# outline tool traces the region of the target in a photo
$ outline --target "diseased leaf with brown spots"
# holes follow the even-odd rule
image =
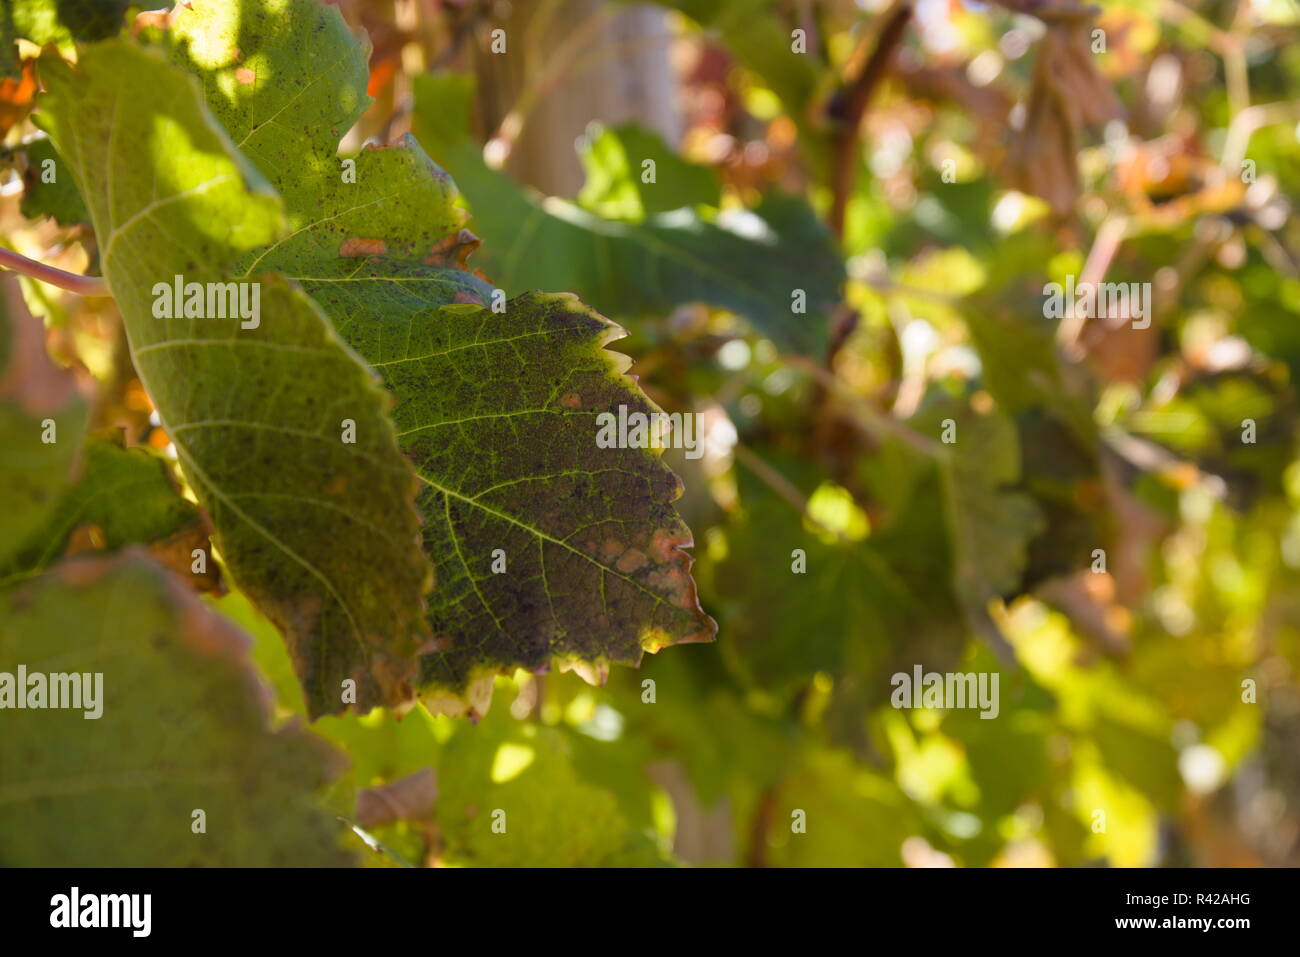
[[[132,360],[199,500],[213,520],[218,544],[235,582],[279,627],[290,649],[313,716],[343,710],[354,681],[357,707],[410,702],[418,649],[428,641],[424,602],[432,571],[419,549],[414,474],[399,449],[386,411],[392,400],[299,286],[258,269],[241,292],[233,285],[241,258],[284,235],[283,205],[212,118],[193,78],[152,51],[119,39],[88,46],[73,69],[52,56],[42,60],[41,120],[73,172],[90,209],[106,278],[123,316]],[[169,285],[209,284],[204,309],[158,308]],[[257,291],[259,315],[236,314],[227,298],[214,310],[213,287],[236,289],[245,308]]]
[[[471,685],[494,672],[570,665],[595,678],[612,662],[637,664],[646,649],[711,638],[715,625],[699,608],[686,552],[692,536],[672,507],[681,485],[652,449],[600,449],[596,442],[598,413],[655,411],[626,374],[627,360],[603,349],[621,330],[570,296],[529,293],[491,309],[492,287],[464,268],[477,240],[465,231],[454,185],[411,137],[340,160],[337,141],[366,107],[366,56],[335,10],[302,0],[290,4],[290,16],[270,13],[257,3],[218,4],[196,0],[168,32],[175,59],[201,76],[209,106],[244,152],[284,196],[291,229],[282,240],[247,254],[246,270],[280,270],[302,285],[333,321],[338,332],[375,367],[399,402],[393,412],[400,441],[420,477],[424,544],[437,573],[429,614],[437,650],[423,659],[422,685],[439,706],[482,711]],[[233,82],[243,68],[260,77],[253,85]]]
[[[474,306],[448,306],[410,317],[411,335],[404,344],[395,334],[404,321],[394,318],[344,326],[362,353],[373,356],[391,389],[402,399],[394,413],[401,440],[426,487],[418,502],[426,518],[424,539],[440,584],[430,605],[433,630],[445,649],[424,659],[424,685],[459,690],[475,676],[500,668],[543,669],[553,659],[599,671],[607,661],[637,665],[644,649],[712,638],[713,624],[699,609],[688,556],[681,550],[692,538],[672,506],[681,484],[653,450],[597,447],[598,413],[625,406],[628,415],[658,411],[622,374],[627,362],[601,348],[622,331],[569,296],[530,294],[510,301],[505,314]]]

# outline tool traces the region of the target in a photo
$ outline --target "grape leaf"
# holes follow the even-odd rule
[[[236,260],[282,235],[282,205],[207,113],[194,79],[152,52],[118,39],[87,47],[75,69],[54,58],[43,60],[41,121],[70,165],[90,208],[107,280],[123,314],[133,360],[196,494],[211,517],[232,577],[285,633],[313,716],[343,709],[344,680],[354,680],[358,707],[409,700],[416,651],[428,633],[422,598],[432,575],[419,551],[414,475],[397,446],[383,391],[306,295],[285,278],[258,273],[261,318],[254,329],[235,318],[158,318],[154,288],[182,275],[185,282],[227,282],[237,277]],[[344,442],[350,421],[355,442]]]
[[[47,522],[29,539],[9,567],[1,573],[30,575],[43,570],[64,553],[77,529],[93,529],[101,547],[114,551],[132,544],[145,544],[162,563],[187,576],[193,574],[192,549],[209,550],[209,522],[196,505],[182,497],[164,459],[145,448],[126,449],[111,439],[96,437],[85,443],[83,472],[73,487],[60,499]],[[206,571],[192,579],[196,586],[215,590],[220,582],[217,565],[205,559]]]
[[[0,0],[0,75],[16,78],[23,73],[15,44],[18,38],[26,39],[39,46],[50,44],[70,46],[73,40],[95,41],[111,36],[120,30],[131,0]]]
[[[323,717],[313,729],[349,754],[353,764],[330,792],[331,803],[351,815],[355,804],[358,815],[367,789],[409,781],[436,769],[437,798],[433,814],[438,830],[438,857],[452,866],[578,866],[659,864],[659,854],[643,832],[649,822],[631,819],[611,783],[579,766],[586,737],[563,727],[541,727],[513,716],[509,707],[495,707],[477,724],[456,721],[418,709],[400,719],[385,713]],[[387,828],[376,835],[384,842],[406,850],[401,828]],[[494,829],[494,811],[505,811],[504,830]],[[644,786],[640,767],[628,768],[639,788]],[[507,693],[513,683],[498,677],[499,693]],[[629,741],[612,746],[633,757]],[[652,667],[675,661],[681,656],[662,656]],[[408,848],[411,861],[422,855],[418,847]],[[563,681],[547,684],[562,695]],[[276,656],[281,650],[268,643],[267,652]]]
[[[448,863],[490,867],[650,866],[660,862],[652,840],[630,828],[612,792],[582,780],[574,769],[571,744],[561,729],[526,724],[511,717],[508,709],[498,708],[476,727],[461,724],[443,747],[438,764],[439,795],[434,813],[444,839],[443,854]]]
[[[474,210],[473,227],[485,242],[483,267],[507,292],[556,286],[576,293],[600,311],[616,317],[666,313],[684,303],[703,300],[747,316],[759,330],[787,348],[819,356],[826,342],[827,313],[837,301],[843,270],[831,240],[807,202],[772,192],[753,210],[728,211],[711,223],[687,208],[651,216],[639,224],[607,220],[560,199],[534,196],[485,164],[479,148],[468,137],[468,110],[473,94],[472,78],[455,76],[420,76],[415,79],[414,131],[436,159],[449,169]],[[795,290],[803,290],[805,301],[801,304]]]
[[[1091,387],[1078,366],[1062,363],[1055,341],[1057,323],[1041,316],[1041,289],[1024,271],[1021,258],[1030,254],[1022,242],[1002,251],[995,275],[1011,273],[1015,278],[993,282],[990,289],[973,297],[961,313],[980,359],[982,383],[1005,413],[1014,417],[1022,459],[1023,487],[1033,496],[1046,520],[1029,547],[1027,582],[1032,585],[1077,568],[1090,559],[1092,548],[1109,546],[1117,529],[1102,491],[1102,446],[1093,416]],[[1034,301],[1033,309],[1024,308],[1025,301]]]
[[[285,18],[253,3],[239,9],[199,3],[181,13],[170,33],[175,57],[201,76],[214,113],[285,197],[292,229],[286,239],[248,254],[247,269],[281,269],[311,294],[346,340],[377,369],[398,401],[392,418],[423,485],[424,544],[437,573],[429,614],[439,650],[423,658],[422,685],[431,692],[462,692],[478,677],[519,667],[542,670],[554,661],[599,674],[608,662],[637,664],[645,649],[712,637],[714,624],[699,608],[689,570],[690,533],[671,507],[682,487],[654,449],[600,449],[596,414],[626,406],[630,413],[655,411],[624,373],[626,360],[602,348],[622,331],[568,295],[527,294],[504,304],[504,312],[485,307],[492,287],[458,266],[475,241],[458,233],[464,219],[453,185],[411,138],[354,156],[354,183],[336,155],[339,133],[350,127],[365,105],[365,52],[348,33],[338,12],[303,1]],[[276,120],[292,108],[294,124]],[[317,51],[308,57],[306,33]]]
[[[798,744],[789,715],[747,707],[745,688],[730,678],[725,660],[731,639],[678,655],[662,656],[647,664],[643,674],[613,676],[604,694],[611,707],[625,718],[622,734],[615,740],[595,742],[585,736],[574,740],[589,743],[586,749],[575,743],[575,759],[597,781],[610,764],[636,761],[638,773],[650,762],[680,761],[695,795],[704,805],[716,805],[732,786],[759,791],[778,779],[797,756]],[[645,707],[645,678],[655,681],[656,697],[653,707]],[[548,687],[547,694],[557,698],[563,689]],[[589,748],[602,748],[607,753],[591,756]]]
[[[738,475],[742,511],[727,528],[725,551],[708,570],[720,604],[729,608],[732,639],[723,647],[734,670],[748,681],[779,692],[790,692],[821,671],[837,678],[835,707],[846,712],[880,703],[890,692],[889,675],[917,664],[942,670],[957,658],[968,634],[979,633],[1000,649],[1005,642],[987,612],[988,600],[1018,592],[1029,542],[1042,526],[1034,500],[1014,488],[1021,474],[1014,424],[999,414],[976,415],[959,402],[932,403],[907,424],[919,434],[939,437],[943,422],[953,420],[956,442],[921,448],[889,436],[859,464],[860,478],[875,509],[876,522],[869,528],[864,515],[857,529],[847,518],[828,525],[824,501],[839,501],[840,516],[858,509],[848,492],[827,483],[814,468],[766,451],[763,457],[809,501],[805,516],[746,468]]]
[[[1044,525],[1038,506],[1028,495],[1014,489],[1022,474],[1018,435],[1011,419],[999,414],[977,415],[964,404],[945,403],[930,407],[910,423],[913,428],[931,435],[941,435],[944,421],[953,423],[956,439],[937,460],[943,511],[948,523],[953,565],[952,584],[974,630],[990,635],[993,626],[984,607],[991,598],[1012,595],[1018,590],[1026,563],[1028,544]]]
[[[21,211],[24,216],[32,219],[50,215],[59,225],[69,226],[88,221],[90,217],[84,202],[71,176],[60,172],[69,169],[48,138],[41,138],[25,146],[27,165],[23,175],[24,187]],[[53,181],[45,182],[45,163],[52,163]]]
[[[121,30],[126,12],[131,5],[131,0],[8,0],[5,4],[12,12],[12,22],[16,34],[42,46],[50,43],[63,44],[72,40],[95,41],[110,37]]]
[[[635,123],[595,130],[579,153],[586,175],[586,182],[578,198],[579,205],[594,214],[609,219],[640,222],[648,215],[666,212],[687,206],[720,204],[720,184],[715,173],[708,167],[686,162],[669,148],[658,135]],[[647,161],[653,163],[654,178],[646,183]]]
[[[82,435],[88,422],[88,405],[77,390],[73,374],[54,365],[45,351],[43,325],[28,312],[15,276],[0,273],[0,439],[6,451],[0,461],[0,489],[5,505],[0,517],[0,566],[4,565],[49,518],[64,491],[74,481]]]
[[[681,484],[654,453],[639,449],[597,448],[595,413],[622,405],[630,412],[651,413],[655,408],[631,388],[614,356],[600,348],[617,330],[568,296],[532,294],[513,300],[504,315],[474,307],[449,307],[426,314],[404,350],[380,366],[401,401],[393,417],[426,487],[419,501],[426,518],[425,541],[441,583],[431,607],[435,636],[447,636],[445,652],[426,657],[422,673],[425,684],[459,689],[484,669],[543,668],[554,656],[567,663],[639,663],[644,648],[712,637],[713,623],[700,612],[683,547],[691,535],[672,508]],[[375,344],[393,339],[391,321],[365,329]],[[504,574],[493,573],[494,550],[501,549]]]
[[[771,867],[894,867],[900,864],[900,851],[907,837],[919,830],[918,809],[901,787],[888,777],[856,765],[841,751],[810,749],[801,762],[790,769],[775,794],[776,819],[787,823],[796,811],[803,813],[808,829],[793,836],[789,827],[775,829],[766,838],[765,859]]]
[[[248,638],[209,610],[176,579],[139,552],[129,552],[113,558],[74,558],[0,596],[0,672],[15,676],[24,664],[29,684],[33,673],[81,673],[83,689],[92,690],[100,673],[99,694],[78,709],[5,709],[0,744],[0,864],[7,866],[323,866],[349,863],[338,847],[339,828],[316,803],[315,791],[338,772],[338,754],[316,737],[293,725],[271,729],[267,695],[248,658]],[[203,810],[205,831],[195,832],[195,810]]]
[[[852,693],[868,705],[883,701],[890,691],[888,675],[918,662],[934,668],[956,659],[968,631],[951,584],[953,563],[938,476],[930,463],[918,463],[910,479],[911,497],[898,507],[888,523],[864,538],[815,525],[747,468],[738,474],[742,511],[727,528],[725,553],[711,569],[719,603],[733,612],[724,621],[732,638],[723,646],[730,665],[742,678],[779,693],[792,691],[819,671],[844,679],[836,693]],[[762,456],[814,504],[823,485],[817,470],[764,450]]]

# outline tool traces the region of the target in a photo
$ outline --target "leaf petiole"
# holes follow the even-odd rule
[[[0,248],[0,267],[8,268],[34,279],[72,292],[84,296],[108,297],[112,296],[103,277],[78,275],[30,259],[8,249]]]

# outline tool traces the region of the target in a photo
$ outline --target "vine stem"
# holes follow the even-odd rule
[[[68,272],[30,259],[8,249],[0,248],[0,267],[8,268],[36,280],[64,289],[83,296],[104,297],[112,296],[103,277],[81,275]]]
[[[842,238],[847,207],[855,185],[860,129],[864,115],[873,96],[886,74],[901,43],[905,29],[912,16],[912,0],[898,0],[882,16],[882,25],[876,35],[875,47],[862,63],[861,68],[843,89],[843,101],[837,117],[837,126],[832,137],[831,204],[827,219],[836,238]]]

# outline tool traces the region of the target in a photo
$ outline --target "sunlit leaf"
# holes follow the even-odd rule
[[[203,108],[196,82],[158,56],[122,41],[108,41],[87,50],[74,70],[51,58],[41,68],[47,90],[40,115],[89,201],[106,277],[125,319],[132,357],[193,488],[213,520],[219,545],[238,584],[277,622],[290,645],[314,715],[344,708],[344,680],[356,681],[358,704],[398,703],[409,696],[417,649],[427,631],[421,599],[431,575],[416,543],[415,480],[386,415],[387,397],[302,289],[281,277],[257,274],[261,316],[223,318],[158,318],[159,284],[230,282],[238,259],[282,234],[281,204]]]

